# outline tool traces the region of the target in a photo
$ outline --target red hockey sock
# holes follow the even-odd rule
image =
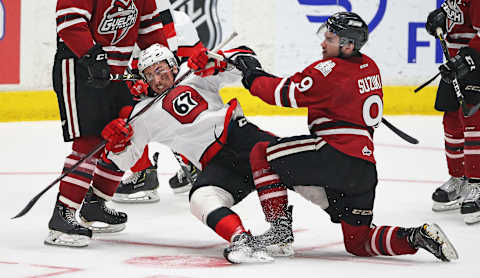
[[[361,226],[354,226],[342,221],[341,223],[344,236],[344,244],[347,251],[352,254],[359,256],[377,256],[382,255],[391,256],[409,254],[415,254],[418,250],[410,246],[406,237],[398,234],[399,227],[383,226],[375,227],[371,228],[365,225]]]
[[[288,196],[286,187],[280,180],[279,176],[271,170],[270,166],[266,159],[266,149],[269,143],[270,142],[260,142],[254,146],[250,154],[250,159],[254,181],[263,211],[267,222],[272,222],[280,216],[285,216],[288,203]]]
[[[230,209],[226,207],[221,207],[211,212],[207,217],[207,221],[206,222],[208,226],[212,229],[220,236],[226,240],[230,242],[233,236],[246,231],[239,216],[234,212]]]
[[[465,175],[464,164],[464,142],[465,142],[463,130],[463,115],[459,115],[460,111],[452,111],[450,112],[445,112],[443,120],[444,129],[445,151],[448,169],[450,175],[454,177],[461,177]]]
[[[124,172],[119,169],[110,161],[102,157],[98,162],[94,171],[93,179],[92,183],[92,187],[94,194],[108,201],[111,199],[117,188],[123,176]]]
[[[59,192],[60,192],[59,201],[65,205],[73,209],[78,209],[84,198],[92,181],[92,177],[95,166],[99,157],[99,153],[95,153],[91,158],[85,160],[73,171],[60,181]],[[65,160],[63,172],[68,170],[101,142],[101,138],[94,136],[85,136],[85,137],[74,139],[72,146],[72,152]]]

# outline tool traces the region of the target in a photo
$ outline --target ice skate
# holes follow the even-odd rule
[[[433,203],[432,210],[438,212],[450,210],[459,209],[464,198],[466,194],[465,193],[466,178],[462,177],[449,177],[451,178],[438,188],[435,191],[432,195]]]
[[[279,217],[272,223],[270,223],[271,227],[264,233],[260,235],[254,237],[257,242],[263,246],[265,246],[269,255],[274,256],[290,256],[294,255],[293,245],[294,239],[292,228],[292,214],[293,206],[289,206],[286,212],[286,216]]]
[[[177,171],[176,175],[169,179],[169,184],[174,193],[182,193],[190,191],[192,184],[197,178],[198,170],[192,163],[184,164],[182,160],[180,163],[182,167]]]
[[[80,225],[75,218],[75,210],[69,208],[57,200],[53,213],[48,225],[49,229],[49,233],[47,237],[44,241],[45,244],[52,245],[72,247],[84,247],[88,245],[92,236],[92,232],[91,230]]]
[[[125,227],[125,223],[127,222],[127,214],[122,212],[118,212],[106,206],[103,198],[99,197],[93,193],[92,189],[90,188],[85,198],[80,211],[80,224],[91,229],[94,233],[110,233],[122,231]]]
[[[446,235],[437,224],[430,224],[426,223],[419,227],[407,229],[409,234],[407,239],[412,247],[417,248],[421,248],[426,250],[431,253],[436,257],[443,261],[449,261],[458,259],[458,254],[454,246],[449,240]]]
[[[463,201],[461,208],[461,213],[464,218],[464,222],[467,224],[472,224],[480,222],[480,183],[467,183],[466,187],[469,192]]]
[[[114,195],[112,200],[116,202],[123,203],[147,203],[156,202],[160,200],[158,193],[158,189],[159,185],[157,174],[157,170],[155,165],[144,170],[134,173],[121,182]]]
[[[230,245],[230,246],[224,249],[224,256],[227,260],[232,263],[259,263],[272,262],[274,259],[269,255],[264,247],[260,246],[252,236],[246,232],[242,233],[234,236]]]

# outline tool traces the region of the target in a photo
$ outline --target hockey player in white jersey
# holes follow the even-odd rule
[[[159,181],[158,182],[156,161],[152,161],[153,165],[149,168],[133,172],[129,175],[124,177],[112,199],[113,201],[121,203],[147,203],[156,202],[160,200],[158,193]],[[194,24],[188,15],[182,11],[171,10],[174,24],[177,35],[174,39],[177,39],[178,50],[177,52],[183,61],[186,61],[191,55],[204,47],[200,40]],[[197,171],[195,166],[179,154],[175,154],[180,166],[179,170],[169,181],[170,187],[174,193],[181,193],[188,192],[192,186],[191,182],[196,179]],[[143,79],[135,81],[126,81],[132,95],[139,100],[150,95],[154,95],[153,91],[148,91],[148,85]],[[140,54],[140,50],[137,45],[133,51],[129,66],[129,70],[133,73],[138,73],[138,58]],[[154,159],[159,155],[152,154],[149,158]]]
[[[222,86],[240,80],[241,72],[234,68],[227,67],[227,63],[215,61],[205,68],[186,77],[131,124],[133,135],[130,140],[130,125],[125,126],[125,120],[119,119],[115,120],[105,128],[103,135],[108,141],[110,146],[116,146],[115,151],[111,151],[107,157],[118,167],[123,170],[131,169],[132,165],[147,167],[151,164],[144,152],[148,142],[157,142],[168,146],[173,150],[183,154],[201,171],[190,192],[191,213],[231,244],[224,251],[225,258],[232,263],[253,262],[268,262],[274,260],[266,252],[265,248],[244,228],[240,217],[229,208],[239,202],[255,189],[249,159],[251,149],[259,141],[276,141],[275,136],[258,128],[244,117],[240,105],[235,98],[225,105],[218,92]],[[154,92],[161,93],[167,90],[174,84],[174,80],[184,75],[189,69],[185,63],[179,66],[173,54],[166,48],[159,45],[154,45],[142,52],[139,61],[139,70]],[[232,59],[240,56],[255,54],[245,46],[240,48],[224,52]],[[145,107],[151,100],[144,100],[135,106],[133,114]],[[293,239],[290,220],[290,233]]]

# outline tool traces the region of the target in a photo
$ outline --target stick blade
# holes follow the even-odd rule
[[[15,219],[23,216],[30,211],[30,210],[38,200],[39,199],[41,195],[37,195],[31,200],[29,202],[18,214],[11,218],[11,219]]]

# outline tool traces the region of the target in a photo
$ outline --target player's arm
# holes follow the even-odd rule
[[[241,57],[236,60],[237,67],[243,72],[243,77],[242,82],[245,88],[249,90],[251,94],[258,97],[268,104],[284,107],[290,107],[294,108],[301,107],[305,107],[309,105],[309,92],[315,85],[318,86],[323,81],[319,76],[314,67],[310,66],[301,72],[296,73],[291,76],[282,78],[274,76],[262,70],[259,61],[254,57]],[[316,102],[323,100],[321,95],[316,94]]]
[[[169,48],[172,52],[177,50],[177,41],[175,28],[172,13],[170,9],[171,5],[169,0],[150,0],[145,2],[140,17],[140,25],[137,43],[140,49],[144,49],[155,43],[159,43]]]
[[[81,57],[87,53],[95,44],[88,25],[91,19],[93,6],[92,1],[57,0],[56,13],[57,34],[63,41],[74,53],[77,57]]]
[[[177,34],[178,49],[176,54],[180,59],[184,58],[188,59],[189,57],[205,48],[203,44],[200,40],[196,29],[191,19],[186,13],[179,11],[171,10],[174,21],[175,30]]]

